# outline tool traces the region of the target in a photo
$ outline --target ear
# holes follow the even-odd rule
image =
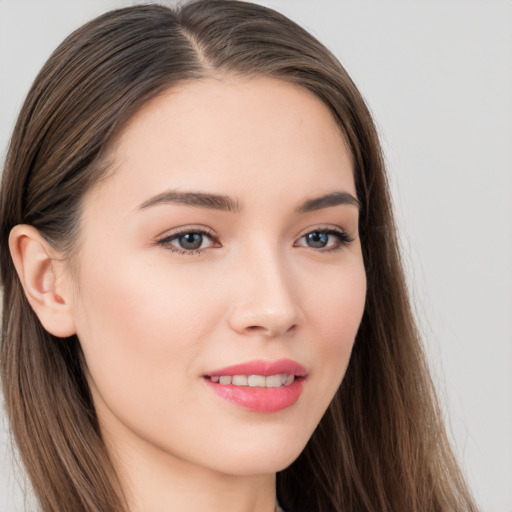
[[[14,264],[28,301],[45,329],[56,337],[67,337],[76,333],[71,307],[71,295],[70,277],[63,261],[59,260],[57,251],[40,235],[39,231],[32,226],[26,225],[17,225],[11,231],[9,238],[9,247]]]

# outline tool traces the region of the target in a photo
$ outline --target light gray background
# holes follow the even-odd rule
[[[378,122],[387,158],[411,288],[439,392],[460,460],[484,512],[512,512],[512,49],[512,2],[508,0],[330,0],[276,0],[262,2],[283,12],[311,30],[336,53],[363,92]],[[8,138],[17,112],[33,78],[52,50],[70,31],[97,14],[114,7],[136,3],[122,0],[38,1],[0,0],[0,157],[3,162]],[[23,502],[15,474],[6,429],[0,433],[0,512],[23,511]]]

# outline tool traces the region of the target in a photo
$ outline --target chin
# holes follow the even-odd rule
[[[218,467],[219,471],[230,474],[247,475],[256,475],[276,473],[285,469],[291,465],[299,456],[303,450],[309,439],[293,440],[290,435],[287,440],[283,435],[277,439],[264,444],[263,446],[259,443],[244,446],[239,450],[231,449],[228,453],[230,458],[226,457]]]

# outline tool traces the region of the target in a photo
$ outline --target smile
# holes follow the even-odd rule
[[[226,401],[236,406],[262,413],[273,413],[289,408],[299,400],[305,385],[307,374],[306,368],[297,362],[287,359],[282,359],[275,361],[268,361],[258,360],[227,367],[213,371],[203,376],[203,380],[210,390]]]
[[[290,385],[295,381],[295,375],[291,374],[278,374],[269,376],[259,375],[235,375],[211,376],[210,378],[211,382],[220,384],[221,385],[227,385],[267,388],[277,388]]]

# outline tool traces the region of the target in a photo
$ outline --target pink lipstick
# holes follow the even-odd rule
[[[303,366],[296,362],[288,359],[283,359],[275,361],[256,360],[215,370],[207,373],[204,377],[205,382],[211,390],[224,399],[245,408],[260,412],[276,412],[291,406],[299,399],[302,392],[307,371]]]

